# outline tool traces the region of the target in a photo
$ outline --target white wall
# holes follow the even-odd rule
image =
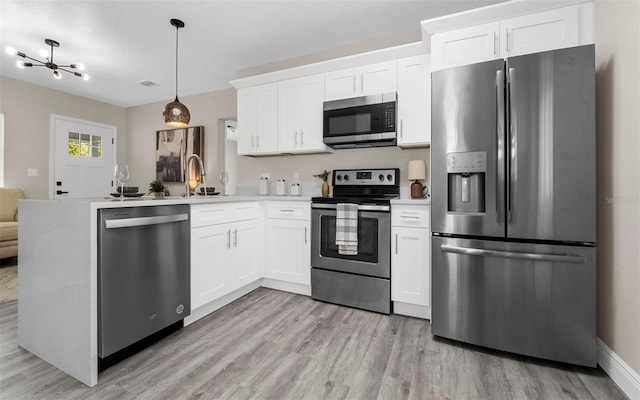
[[[127,158],[127,145],[126,112],[124,108],[69,94],[5,77],[0,77],[0,109],[4,114],[4,186],[23,189],[27,198],[49,198],[49,157],[50,113],[116,126],[118,135],[117,156],[118,162],[125,162]],[[34,168],[38,170],[38,176],[32,177],[27,176],[27,168]],[[32,70],[25,73],[34,73]]]
[[[598,180],[598,336],[633,369],[640,375],[640,77],[640,1],[628,1],[597,0],[595,4],[595,28],[597,83],[597,116]]]

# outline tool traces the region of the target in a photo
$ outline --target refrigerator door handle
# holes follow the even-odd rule
[[[499,69],[496,73],[496,126],[496,164],[496,221],[499,223],[503,221],[503,216],[504,206],[503,201],[505,196],[504,153],[505,126],[504,119],[505,112],[504,89],[504,71]]]
[[[509,177],[508,194],[507,217],[508,223],[512,222],[514,218],[514,213],[516,208],[515,193],[517,189],[517,126],[516,81],[516,72],[515,68],[508,68],[509,80],[509,100]]]
[[[585,263],[585,258],[581,256],[571,255],[548,254],[530,253],[491,250],[485,249],[464,247],[448,245],[441,245],[440,247],[443,252],[475,256],[490,256],[495,257],[521,259],[535,261],[565,262],[574,263]]]

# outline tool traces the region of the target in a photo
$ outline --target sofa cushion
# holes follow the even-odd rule
[[[18,222],[12,222],[0,221],[0,241],[18,240]]]
[[[16,221],[17,214],[18,208],[18,199],[24,199],[24,194],[22,190],[18,189],[4,188],[0,188],[0,221]]]

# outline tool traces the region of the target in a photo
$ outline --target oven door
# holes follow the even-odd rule
[[[358,255],[343,255],[338,253],[338,247],[335,243],[336,233],[336,204],[312,204],[311,217],[311,267],[355,274],[390,279],[390,242],[391,228],[389,207],[381,206],[363,205],[359,206],[358,219]]]

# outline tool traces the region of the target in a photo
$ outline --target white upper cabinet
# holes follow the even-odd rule
[[[501,54],[506,57],[532,53],[562,48],[573,47],[579,45],[578,24],[578,7],[567,7],[529,15],[523,16],[501,21],[500,26],[504,38],[501,48]]]
[[[429,55],[421,55],[399,59],[397,63],[398,73],[397,102],[397,144],[402,147],[419,146],[425,146],[430,144],[430,114],[431,108],[430,104],[431,88]]]
[[[396,60],[390,61],[362,66],[363,67],[352,68],[329,72],[325,74],[325,93],[324,100],[327,101],[368,95],[381,93],[394,92],[397,90],[397,69]]]
[[[324,75],[321,74],[284,81],[278,83],[278,153],[298,153],[327,151],[327,147],[323,143],[322,133],[324,88]]]
[[[431,37],[432,71],[436,70],[502,58],[588,44],[593,42],[593,6],[590,2],[572,6],[530,13],[487,23],[435,33]],[[493,15],[485,11],[475,11],[485,19],[490,15],[499,16],[501,12],[507,14],[514,10],[502,11],[504,7],[493,6]],[[473,10],[461,16],[467,23],[474,14]],[[505,7],[518,7],[527,5],[523,2],[519,4],[506,4]],[[431,23],[425,20],[423,28]],[[540,1],[542,7],[546,4]]]
[[[456,66],[476,63],[490,60],[500,58],[500,53],[499,36],[500,26],[498,22],[494,22],[441,33],[433,35],[431,39],[432,70],[437,70]]]
[[[278,88],[276,83],[238,89],[238,154],[247,155],[275,154],[278,152],[277,145],[277,129],[278,123],[277,116]]]

